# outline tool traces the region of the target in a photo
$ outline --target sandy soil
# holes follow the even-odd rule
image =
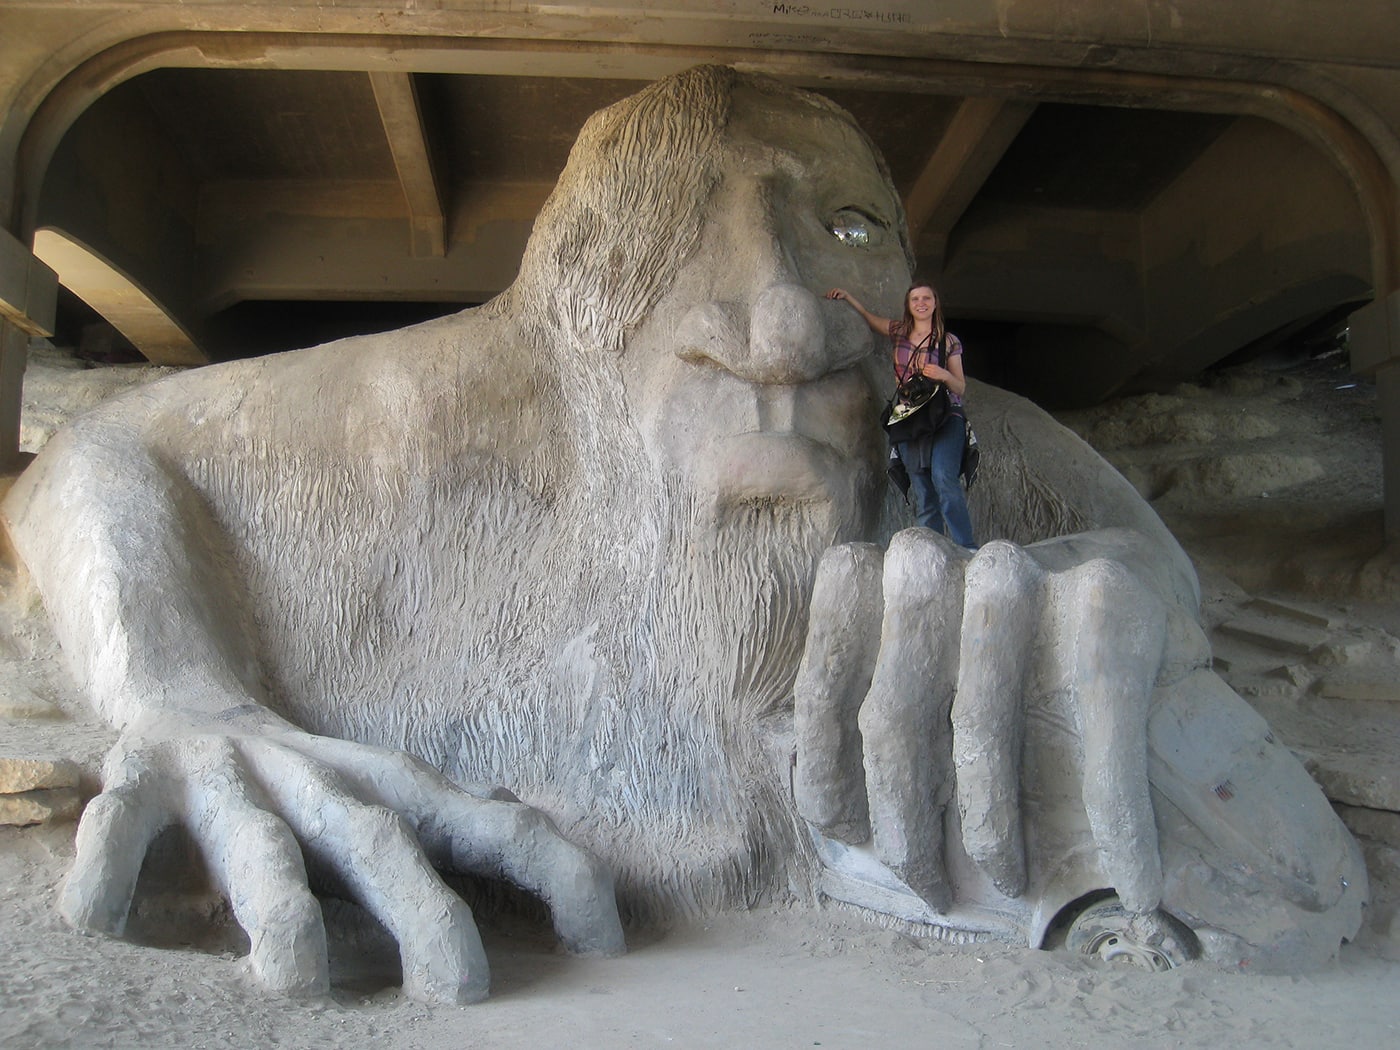
[[[492,924],[483,932],[493,963],[493,997],[471,1008],[429,1007],[405,1000],[392,985],[392,960],[376,975],[344,976],[331,999],[305,1004],[268,998],[251,985],[238,958],[183,949],[162,949],[84,938],[63,929],[48,904],[68,847],[68,836],[57,830],[0,834],[4,886],[0,917],[10,947],[0,985],[0,1043],[18,1047],[270,1047],[520,1048],[559,1045],[582,1047],[967,1047],[1258,1047],[1395,1046],[1400,1030],[1394,987],[1400,966],[1361,948],[1348,948],[1332,969],[1296,978],[1230,974],[1187,968],[1161,974],[1105,969],[1079,957],[992,945],[953,946],[913,940],[840,913],[787,910],[725,916],[701,927],[635,937],[631,954],[616,960],[579,960],[560,955],[539,928]]]
[[[73,851],[73,824],[0,829],[0,1047],[539,1047],[902,1047],[1303,1047],[1400,1045],[1400,941],[1392,932],[1400,859],[1400,695],[1395,695],[1400,606],[1393,562],[1373,557],[1379,545],[1380,467],[1375,392],[1351,379],[1337,359],[1272,370],[1252,369],[1168,394],[1119,402],[1065,420],[1092,440],[1150,497],[1201,567],[1220,671],[1273,721],[1364,837],[1377,900],[1363,935],[1322,972],[1289,977],[1217,972],[1196,965],[1155,975],[1057,953],[988,944],[950,945],[884,929],[848,911],[786,905],[719,917],[700,926],[628,932],[632,952],[618,960],[578,960],[560,953],[538,916],[497,915],[482,929],[493,966],[493,996],[472,1008],[428,1007],[401,997],[393,948],[348,905],[328,908],[335,990],[328,999],[302,1003],[269,997],[253,986],[242,961],[239,933],[194,901],[171,922],[172,898],[144,898],[134,919],[138,944],[82,936],[63,927],[52,905]],[[11,597],[0,615],[0,755],[67,755],[84,764],[91,785],[111,736],[76,704],[36,613]],[[34,411],[27,441],[40,442],[52,419]]]

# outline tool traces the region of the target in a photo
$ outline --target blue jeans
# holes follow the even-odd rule
[[[974,548],[973,530],[964,492],[959,479],[965,436],[965,418],[954,414],[929,438],[920,440],[932,441],[925,457],[913,449],[906,456],[904,444],[897,446],[908,473],[917,524],[945,534],[960,546]],[[926,457],[928,461],[927,467],[916,466]]]

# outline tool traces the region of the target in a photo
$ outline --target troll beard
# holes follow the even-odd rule
[[[557,738],[557,761],[550,774],[527,790],[528,800],[551,813],[567,834],[611,863],[625,909],[641,918],[703,913],[753,902],[778,883],[785,864],[803,859],[803,843],[789,798],[786,749],[775,746],[775,733],[791,708],[792,686],[804,644],[811,585],[817,561],[833,539],[826,507],[753,503],[724,509],[718,516],[705,501],[670,483],[665,521],[656,532],[656,559],[641,597],[595,608],[600,616],[560,646],[554,663],[556,716],[570,729]]]
[[[563,832],[613,866],[623,906],[640,918],[703,912],[751,902],[774,885],[786,885],[784,866],[804,850],[788,792],[787,751],[774,755],[766,728],[787,714],[804,638],[815,564],[830,543],[853,538],[850,499],[801,503],[775,498],[717,508],[680,478],[653,471],[620,398],[609,389],[585,400],[569,446],[544,449],[526,471],[465,461],[425,479],[381,470],[376,465],[287,460],[212,467],[206,485],[232,492],[266,486],[263,521],[287,519],[285,529],[245,528],[233,538],[255,601],[273,704],[311,732],[408,750],[463,784],[500,784],[552,816]]]

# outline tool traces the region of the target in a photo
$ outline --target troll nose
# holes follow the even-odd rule
[[[799,382],[817,378],[829,370],[826,349],[826,332],[817,298],[804,288],[791,284],[774,284],[763,290],[755,301],[750,313],[748,348],[751,369],[767,377],[767,382]]]
[[[775,283],[763,289],[754,299],[745,318],[742,304],[711,302],[692,309],[684,321],[687,336],[681,356],[691,358],[707,358],[743,378],[756,383],[789,384],[814,380],[845,363],[830,361],[820,300],[805,288],[790,283]]]

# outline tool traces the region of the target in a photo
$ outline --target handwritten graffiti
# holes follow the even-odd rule
[[[909,23],[913,20],[908,12],[902,12],[862,8],[774,2],[772,9],[774,15],[821,18],[843,21],[858,21],[892,23]]]

